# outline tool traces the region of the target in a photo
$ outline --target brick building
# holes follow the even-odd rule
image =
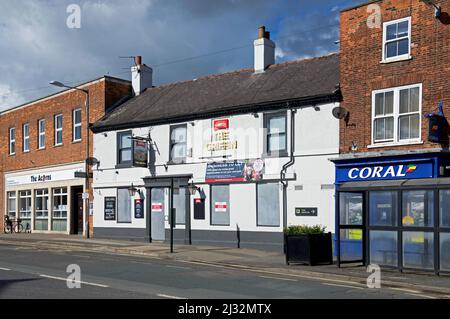
[[[3,230],[4,215],[8,214],[12,219],[20,217],[24,226],[34,232],[44,232],[55,231],[71,234],[85,233],[84,214],[86,203],[81,197],[86,188],[86,179],[81,175],[86,173],[86,95],[79,90],[69,89],[7,110],[0,113],[0,218]],[[102,117],[108,109],[131,94],[131,83],[124,80],[106,76],[82,84],[76,88],[89,91],[90,103],[89,122],[92,123]],[[89,134],[90,146],[89,154],[93,154],[92,134]]]
[[[370,2],[341,11],[340,59],[341,89],[343,96],[341,107],[335,115],[340,118],[340,158],[334,161],[336,165],[337,205],[337,245],[340,262],[352,262],[359,261],[404,269],[417,268],[442,272],[450,270],[450,188],[449,145],[450,95],[450,1],[385,0]]]

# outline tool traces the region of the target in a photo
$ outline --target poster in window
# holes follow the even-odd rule
[[[135,207],[134,205],[135,211],[135,217],[136,219],[140,219],[144,218],[144,200],[142,199],[135,199]]]
[[[104,210],[104,220],[116,220],[116,197],[105,197]]]
[[[138,167],[147,167],[148,160],[148,156],[147,145],[146,141],[137,140],[133,140],[133,166]]]

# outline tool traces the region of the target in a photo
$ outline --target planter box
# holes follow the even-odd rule
[[[311,265],[311,266],[324,263],[329,264],[333,264],[332,249],[332,236],[330,232],[325,234],[299,235],[286,235],[286,262],[289,266],[290,263],[301,263]]]

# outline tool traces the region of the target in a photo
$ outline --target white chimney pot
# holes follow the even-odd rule
[[[262,34],[264,34],[254,41],[254,67],[255,73],[265,72],[264,71],[267,67],[275,63],[275,43],[265,36],[265,29],[263,29]]]
[[[141,62],[141,57],[136,57],[135,62],[136,60],[136,66],[131,67],[132,79],[132,85],[135,96],[139,95],[146,89],[152,87],[152,76],[153,72],[152,68],[151,68],[144,64],[137,64]]]

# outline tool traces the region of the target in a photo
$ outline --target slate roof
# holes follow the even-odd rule
[[[262,73],[254,73],[253,69],[247,69],[221,74],[208,76],[192,80],[171,83],[147,89],[138,96],[131,98],[107,114],[93,125],[93,131],[96,132],[179,122],[240,112],[250,112],[266,107],[276,108],[285,106],[287,101],[294,101],[306,103],[313,103],[327,100],[336,100],[336,88],[339,83],[339,55],[335,53],[321,57],[294,61],[272,65]]]

